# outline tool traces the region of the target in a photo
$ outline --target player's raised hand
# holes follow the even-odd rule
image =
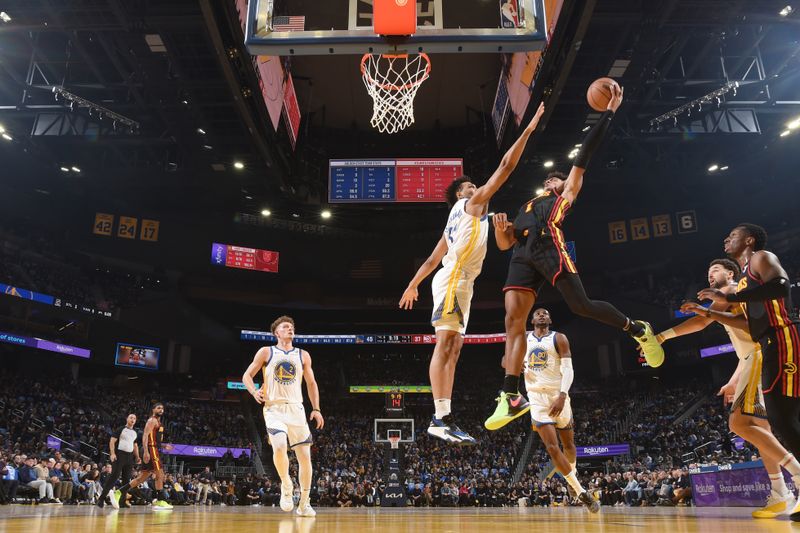
[[[697,297],[700,300],[710,300],[716,303],[727,303],[726,295],[721,290],[708,288],[702,290],[698,292]]]
[[[697,302],[688,301],[681,304],[680,311],[685,314],[692,314],[690,313],[698,314],[707,310]]]
[[[508,220],[506,213],[495,213],[492,217],[493,226],[497,231],[505,232],[511,224]]]
[[[316,425],[316,429],[322,429],[324,426],[324,419],[319,410],[313,410],[312,411],[309,417],[309,421],[315,421]]]
[[[611,98],[608,104],[607,109],[615,113],[622,103],[624,90],[623,88],[616,84],[609,84],[608,86],[611,92]]]
[[[541,117],[545,111],[545,107],[543,103],[540,103],[534,116],[531,120],[526,128],[531,133],[537,126]]]
[[[414,302],[418,301],[418,291],[416,287],[411,287],[409,286],[404,292],[399,303],[399,307],[402,309],[409,310],[413,309]]]

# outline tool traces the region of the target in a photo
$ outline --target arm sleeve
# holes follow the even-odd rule
[[[574,166],[580,168],[586,169],[593,154],[602,142],[610,125],[611,120],[615,113],[607,109],[600,117],[600,118],[587,135],[580,148],[579,152],[574,161]]]
[[[791,290],[789,280],[781,277],[782,278],[776,278],[767,282],[762,285],[751,288],[735,293],[731,293],[726,295],[727,302],[747,302],[764,301],[788,297]]]
[[[566,393],[568,393],[574,379],[574,370],[572,365],[572,361],[571,357],[561,358],[560,365],[560,370],[562,375],[560,391]]]

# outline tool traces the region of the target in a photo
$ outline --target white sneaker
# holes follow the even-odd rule
[[[294,507],[293,494],[293,486],[290,484],[285,486],[282,482],[281,486],[281,490],[280,507],[283,511],[288,512],[292,511]]]
[[[299,505],[295,513],[299,516],[308,517],[312,517],[316,516],[316,511],[311,507],[309,503],[304,504],[306,505]]]
[[[115,509],[119,509],[120,508],[119,504],[120,492],[118,491],[111,491],[108,496],[108,498],[110,501],[111,506]]]

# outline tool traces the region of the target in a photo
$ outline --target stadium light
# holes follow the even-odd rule
[[[328,210],[323,210],[321,213],[321,217],[324,219],[328,219],[332,216],[330,211]]]
[[[492,217],[496,214],[493,212],[489,212],[488,215],[490,217]]]
[[[61,166],[60,169],[63,172],[69,172],[70,169],[67,167]]]
[[[261,215],[265,217],[269,217],[271,215],[271,211],[268,209],[264,209],[261,211]]]
[[[714,172],[718,170],[719,168],[720,167],[716,164],[712,164],[708,169],[709,172]]]
[[[196,132],[202,135],[205,135],[206,133],[206,131],[205,130],[201,128],[197,128]]]
[[[544,189],[543,188],[539,188],[536,190],[536,194],[537,196],[542,194],[544,193]]]
[[[4,11],[0,12],[0,20],[5,23],[9,23],[13,20],[12,19],[8,13]]]
[[[800,128],[800,118],[797,118],[792,121],[788,123],[786,125],[789,130],[793,130],[798,128],[799,126]]]
[[[0,133],[4,133],[6,131],[3,125],[0,124]]]
[[[729,168],[727,165],[725,166],[720,167],[720,171],[724,171],[728,169]]]
[[[789,15],[793,12],[793,7],[790,5],[786,5],[779,13],[779,15],[783,17],[787,17]]]
[[[12,141],[13,139],[8,133],[4,132],[3,131],[2,136],[3,138],[8,141]]]
[[[76,166],[72,166],[71,169],[73,171],[80,174],[81,170],[80,168]]]
[[[544,168],[550,168],[554,166],[554,162],[552,160],[548,160],[543,163]]]
[[[245,168],[245,166],[243,162],[239,161],[235,161],[233,164],[233,165],[235,168],[240,170]]]
[[[784,137],[788,136],[791,132],[790,130],[784,130],[784,131],[780,133],[780,137]]]

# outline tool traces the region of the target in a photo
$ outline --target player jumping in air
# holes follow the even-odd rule
[[[526,321],[536,300],[537,293],[545,282],[552,284],[562,295],[573,312],[623,330],[639,343],[649,364],[659,366],[663,361],[664,353],[649,324],[642,321],[633,321],[608,302],[591,300],[587,297],[575,265],[567,252],[561,225],[582,188],[584,172],[592,155],[602,142],[614,114],[621,104],[623,96],[622,89],[615,85],[610,85],[612,96],[606,109],[583,143],[568,177],[554,171],[545,179],[542,193],[523,205],[512,224],[504,213],[498,213],[493,218],[496,241],[501,250],[514,248],[504,289],[506,318],[505,378],[495,411],[484,423],[488,430],[496,430],[526,413],[530,406],[517,389],[526,347],[525,335]]]
[[[399,303],[400,309],[411,309],[418,298],[418,286],[441,262],[442,267],[432,279],[433,313],[431,322],[436,332],[436,343],[429,369],[435,412],[428,429],[429,434],[449,442],[465,445],[474,445],[475,439],[458,427],[451,413],[451,402],[455,371],[468,322],[474,281],[480,274],[485,256],[488,233],[488,204],[492,197],[507,180],[516,167],[528,141],[544,111],[544,105],[540,104],[534,116],[517,140],[503,157],[498,168],[485,184],[478,188],[467,176],[459,177],[448,186],[446,196],[451,209],[444,232],[430,256],[420,267],[404,292]]]

